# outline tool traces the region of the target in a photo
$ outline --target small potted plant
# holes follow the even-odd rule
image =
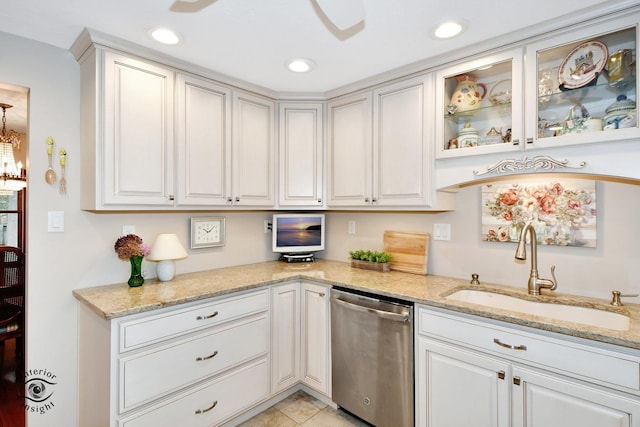
[[[382,251],[358,250],[348,252],[351,260],[351,267],[384,272],[390,271],[390,261],[392,257],[389,253]]]

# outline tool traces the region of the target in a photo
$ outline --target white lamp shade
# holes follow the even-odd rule
[[[157,261],[172,260],[186,258],[187,254],[184,248],[181,244],[176,234],[170,233],[166,233],[158,235],[152,247],[150,255],[146,258],[151,261]]]

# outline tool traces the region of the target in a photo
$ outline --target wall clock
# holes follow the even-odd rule
[[[224,246],[225,242],[225,217],[191,217],[191,249],[211,247]]]

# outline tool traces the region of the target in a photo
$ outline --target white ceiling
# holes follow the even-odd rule
[[[627,0],[488,0],[481,2],[474,0],[363,0],[366,16],[360,31],[336,35],[329,30],[312,0],[199,0],[200,5],[209,5],[195,13],[180,13],[171,11],[174,0],[17,0],[1,2],[0,14],[1,30],[63,48],[68,50],[85,26],[189,62],[279,92],[324,92],[389,70],[451,52],[453,56],[460,56],[462,48],[551,20],[587,9],[639,3]],[[431,38],[430,31],[438,23],[453,18],[466,21],[468,28],[460,37],[443,41]],[[151,39],[146,32],[157,25],[175,29],[183,38],[181,45],[170,47],[162,46]],[[317,66],[311,73],[299,74],[288,71],[283,64],[291,57],[306,57],[315,61]]]

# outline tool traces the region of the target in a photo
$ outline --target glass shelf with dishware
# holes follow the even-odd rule
[[[436,106],[440,124],[436,126],[436,139],[440,143],[436,154],[438,158],[458,157],[490,152],[518,150],[512,129],[518,128],[516,135],[520,134],[522,126],[519,122],[522,110],[522,50],[517,49],[500,55],[495,55],[439,71],[437,75],[436,95],[440,105]]]
[[[537,81],[534,88],[537,92],[535,107],[537,114],[537,130],[526,133],[536,147],[578,144],[638,137],[638,125],[636,107],[637,92],[636,39],[636,25],[607,32],[605,26],[601,26],[602,32],[598,33],[598,28],[592,29],[587,38],[536,50],[537,64]]]

